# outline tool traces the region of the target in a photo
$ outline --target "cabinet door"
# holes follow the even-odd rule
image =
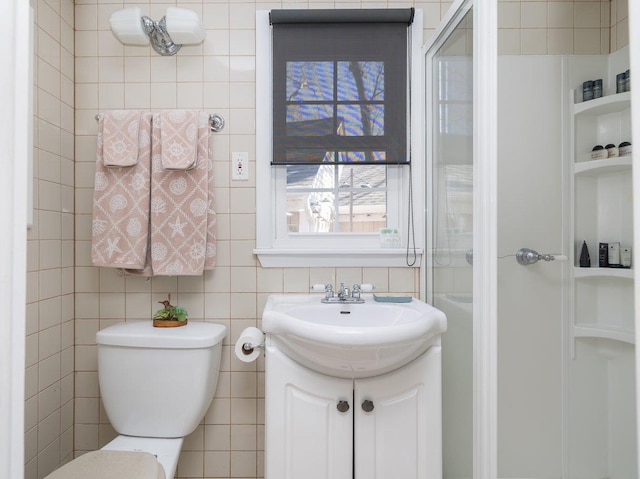
[[[353,380],[334,378],[319,374],[301,366],[288,358],[276,348],[268,347],[265,358],[267,370],[265,388],[265,402],[266,410],[265,479],[352,479],[353,399]]]
[[[409,365],[383,376],[355,381],[354,406],[355,410],[355,479],[434,479],[442,477],[441,374],[440,346],[435,346]]]

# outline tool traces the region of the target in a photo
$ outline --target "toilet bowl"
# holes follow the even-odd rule
[[[223,338],[226,334],[226,327],[220,324],[195,322],[176,328],[154,328],[150,321],[121,323],[105,328],[96,334],[98,349],[98,374],[102,403],[113,427],[120,435],[101,449],[81,456],[50,474],[46,479],[76,479],[88,477],[95,479],[173,479],[176,469],[184,437],[194,431],[204,416],[214,397],[219,372]]]

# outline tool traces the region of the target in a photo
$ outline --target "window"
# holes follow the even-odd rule
[[[422,28],[420,15],[416,15],[417,24],[407,29],[414,17],[413,9],[384,10],[278,10],[257,13],[257,159],[258,242],[256,251],[263,265],[326,266],[405,265],[410,182],[418,179],[409,177],[410,150],[420,161],[421,128],[415,128],[413,123],[421,123],[421,107],[412,109],[408,87],[410,50],[418,52]],[[380,249],[379,230],[386,227],[403,230],[403,249]],[[409,124],[418,134],[408,135]],[[411,78],[420,80],[420,71]],[[422,95],[411,94],[414,100]]]
[[[287,233],[378,233],[379,229],[386,227],[387,183],[386,166],[340,165],[321,164],[312,166],[306,165],[287,165],[286,205]]]

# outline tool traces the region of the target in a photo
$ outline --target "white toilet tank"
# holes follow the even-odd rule
[[[193,432],[206,413],[213,399],[218,379],[223,339],[226,334],[226,327],[220,324],[196,322],[190,322],[185,326],[169,328],[157,328],[152,326],[152,321],[120,323],[106,328],[96,334],[98,349],[98,374],[102,401],[112,425],[118,433],[132,436],[170,438],[183,437]]]

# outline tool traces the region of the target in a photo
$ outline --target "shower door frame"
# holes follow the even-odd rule
[[[636,431],[640,431],[640,352],[637,347],[640,343],[640,268],[635,264],[634,269],[634,293],[635,315],[635,329],[636,403]],[[629,27],[630,65],[631,71],[640,72],[640,2],[630,1],[628,6],[629,10]],[[640,141],[640,102],[635,97],[640,88],[640,80],[637,75],[631,75],[631,89],[632,95],[631,106],[632,128],[632,144]],[[636,260],[640,249],[640,194],[633,194],[633,221],[634,229],[633,233],[634,241],[633,247],[636,252]],[[640,185],[640,156],[635,149],[633,153],[632,165],[633,185]],[[637,457],[640,462],[640,439],[637,443]]]
[[[473,199],[473,432],[473,479],[497,479],[497,241],[497,2],[493,0],[456,0],[441,23],[438,29],[423,48],[426,99],[432,98],[431,60],[468,11],[473,9],[473,176],[474,180]],[[431,126],[430,102],[427,101],[425,123],[426,140],[424,149],[429,166]],[[430,301],[431,290],[427,295],[427,275],[431,268],[425,267],[422,284],[422,297]],[[424,191],[430,191],[430,186],[424,177]],[[427,206],[427,226],[432,213]],[[433,240],[427,245],[430,252]],[[429,230],[426,238],[431,238]]]
[[[32,147],[29,132],[31,109],[26,107],[29,103],[32,86],[30,71],[32,63],[23,59],[28,58],[33,39],[29,25],[31,20],[29,3],[21,0],[10,0],[4,4],[5,9],[0,24],[8,43],[0,53],[0,59],[5,69],[0,85],[0,103],[8,119],[0,130],[0,143],[4,146],[1,154],[4,171],[0,181],[0,202],[3,206],[3,219],[6,230],[0,250],[0,257],[3,267],[0,271],[0,299],[7,310],[3,323],[0,327],[0,477],[18,479],[24,477],[24,402],[25,374],[25,338],[27,218],[27,160]]]

